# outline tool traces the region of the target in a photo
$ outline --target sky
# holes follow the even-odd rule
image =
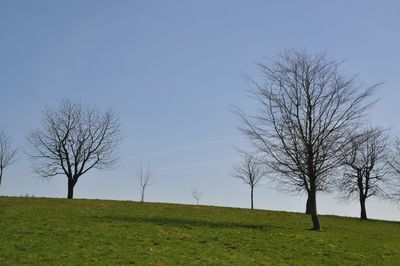
[[[43,180],[32,173],[30,161],[25,154],[28,144],[25,136],[32,130],[40,127],[41,112],[45,107],[57,105],[64,98],[94,106],[102,110],[110,107],[118,112],[125,136],[119,150],[122,159],[114,169],[103,171],[92,171],[81,177],[75,189],[75,197],[127,200],[139,200],[139,186],[135,175],[140,164],[151,165],[154,180],[146,193],[145,200],[154,202],[195,203],[191,195],[192,188],[202,192],[201,204],[248,208],[249,204],[249,188],[230,175],[233,162],[239,158],[234,147],[247,147],[247,141],[236,128],[241,124],[230,110],[233,104],[247,111],[255,110],[254,102],[247,97],[248,85],[244,76],[260,77],[255,64],[275,55],[286,48],[299,48],[314,52],[326,51],[329,55],[343,62],[342,71],[356,76],[365,86],[384,81],[376,95],[380,100],[368,117],[371,124],[390,128],[396,135],[400,129],[399,111],[400,87],[399,62],[400,32],[399,1],[236,1],[232,0],[206,1],[126,1],[55,1],[1,0],[0,5],[0,128],[4,128],[13,138],[13,145],[19,148],[18,161],[6,170],[0,190],[0,195],[16,196],[29,194],[38,197],[66,197],[67,189],[65,176],[57,176],[50,180]],[[305,208],[304,196],[275,191],[273,184],[266,180],[255,192],[255,208],[303,212]],[[333,193],[318,195],[319,213],[352,216],[359,216],[358,202],[341,202]],[[400,220],[400,207],[372,198],[367,203],[369,218]]]

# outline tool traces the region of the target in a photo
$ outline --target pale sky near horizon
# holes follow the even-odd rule
[[[247,143],[237,129],[238,119],[229,111],[232,104],[252,111],[253,103],[246,95],[247,86],[243,75],[259,76],[254,63],[274,55],[286,48],[304,48],[311,52],[325,51],[337,60],[344,60],[342,68],[346,73],[358,75],[359,81],[369,84],[385,81],[377,96],[381,99],[369,116],[370,123],[399,131],[400,67],[400,4],[396,1],[172,1],[42,1],[1,0],[0,5],[0,126],[12,135],[14,145],[20,147],[19,159],[16,164],[7,169],[0,190],[0,195],[18,195],[29,194],[41,197],[66,197],[66,179],[61,175],[47,182],[35,177],[30,168],[30,163],[23,152],[27,144],[25,138],[29,131],[40,126],[41,112],[45,106],[52,106],[65,98],[104,108],[111,107],[119,113],[125,137],[120,149],[121,161],[115,169],[107,171],[93,171],[82,177],[76,186],[75,197],[129,200],[139,200],[139,194],[135,173],[139,164],[150,164],[153,170],[153,184],[146,194],[147,201],[186,203],[195,203],[189,192],[194,188],[203,191],[202,204],[242,207],[249,207],[248,188],[229,175],[233,161],[238,157],[234,146],[243,147]],[[255,208],[303,212],[305,205],[305,198],[275,191],[267,180],[255,193]],[[318,207],[320,213],[359,216],[358,202],[338,202],[334,194],[319,195]],[[371,218],[400,220],[400,207],[371,198],[367,203],[368,213]]]

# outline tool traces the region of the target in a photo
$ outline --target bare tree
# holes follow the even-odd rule
[[[343,74],[339,70],[339,62],[330,59],[325,53],[312,55],[304,51],[296,50],[287,50],[271,60],[269,64],[257,64],[263,75],[262,82],[251,80],[252,88],[252,94],[259,105],[259,113],[255,115],[250,115],[237,110],[244,123],[242,131],[252,142],[256,148],[263,156],[263,161],[276,175],[272,175],[281,190],[306,193],[308,197],[307,205],[312,221],[314,230],[320,230],[320,225],[317,213],[317,204],[316,197],[318,191],[327,191],[332,184],[332,172],[342,165],[344,158],[343,151],[349,143],[351,134],[358,126],[363,115],[372,104],[369,100],[378,84],[363,90],[356,86],[354,79]]]
[[[107,169],[113,166],[117,161],[115,153],[121,139],[121,130],[118,116],[111,110],[103,112],[95,108],[82,104],[64,100],[56,108],[48,108],[44,110],[42,118],[42,128],[32,131],[28,137],[32,149],[29,154],[33,162],[33,168],[36,173],[45,178],[49,178],[59,175],[66,175],[68,182],[68,189],[67,198],[73,199],[74,188],[80,177],[92,169]]]
[[[264,176],[263,165],[255,158],[249,154],[245,154],[243,157],[243,161],[235,163],[233,167],[233,171],[232,176],[236,177],[243,181],[245,184],[249,185],[250,189],[251,209],[255,208],[254,207],[254,190],[256,186],[257,186]]]
[[[201,199],[202,195],[203,194],[196,189],[193,189],[191,193],[192,197],[196,200],[196,204],[199,205],[199,200]]]
[[[391,171],[390,176],[390,181],[386,187],[389,195],[388,195],[390,199],[396,202],[400,202],[400,137],[396,137],[393,142],[388,161],[388,163],[390,166]]]
[[[150,166],[145,170],[144,170],[142,165],[140,165],[137,175],[138,181],[139,181],[141,197],[141,202],[144,202],[145,191],[147,187],[151,185],[150,180],[151,182],[151,175],[152,177]]]
[[[17,149],[13,149],[11,146],[11,138],[6,134],[4,130],[0,130],[0,187],[2,180],[5,167],[6,168],[15,162],[15,158],[17,151]]]
[[[361,211],[360,218],[364,220],[367,220],[366,204],[366,200],[370,197],[374,196],[385,195],[383,188],[386,182],[387,182],[386,177],[389,171],[389,167],[387,159],[388,142],[387,141],[388,137],[384,130],[380,128],[373,128],[362,131],[360,134],[355,134],[351,141],[351,145],[350,150],[347,154],[345,161],[345,172],[339,184],[340,194],[342,197],[348,199],[355,198],[359,199]]]

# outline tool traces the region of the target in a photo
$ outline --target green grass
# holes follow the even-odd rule
[[[85,264],[108,265],[144,264],[161,265],[191,265],[195,264],[208,265],[253,265],[257,264],[276,265],[364,265],[368,264],[393,265],[400,265],[400,223],[380,221],[361,221],[357,219],[331,216],[321,216],[322,232],[310,231],[310,218],[304,214],[216,207],[115,201],[93,200],[74,200],[0,197],[0,265],[79,265]]]

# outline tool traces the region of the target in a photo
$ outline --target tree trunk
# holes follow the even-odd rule
[[[366,200],[366,194],[364,191],[363,175],[362,176],[361,170],[358,174],[358,178],[357,182],[359,191],[359,195],[361,211],[360,218],[363,220],[367,220],[366,208],[365,204]],[[366,188],[367,190],[367,187]]]
[[[141,196],[141,202],[144,202],[144,190],[142,187]]]
[[[4,169],[0,168],[0,185],[1,187],[1,183],[3,174],[3,170]]]
[[[360,196],[360,200],[361,214],[360,218],[363,220],[367,220],[366,206],[365,202],[366,204],[366,198],[362,196]]]
[[[310,213],[313,225],[313,230],[319,231],[320,229],[320,225],[317,213],[316,195],[316,193],[315,189],[311,189],[310,194]]]
[[[72,179],[68,179],[68,191],[67,198],[69,199],[73,199],[74,190],[74,186],[75,186],[77,180]]]
[[[253,200],[254,196],[254,189],[255,188],[251,187],[251,207],[252,211],[254,208]]]
[[[308,192],[306,205],[306,209],[305,213],[310,215],[311,213],[311,202],[309,193]]]

